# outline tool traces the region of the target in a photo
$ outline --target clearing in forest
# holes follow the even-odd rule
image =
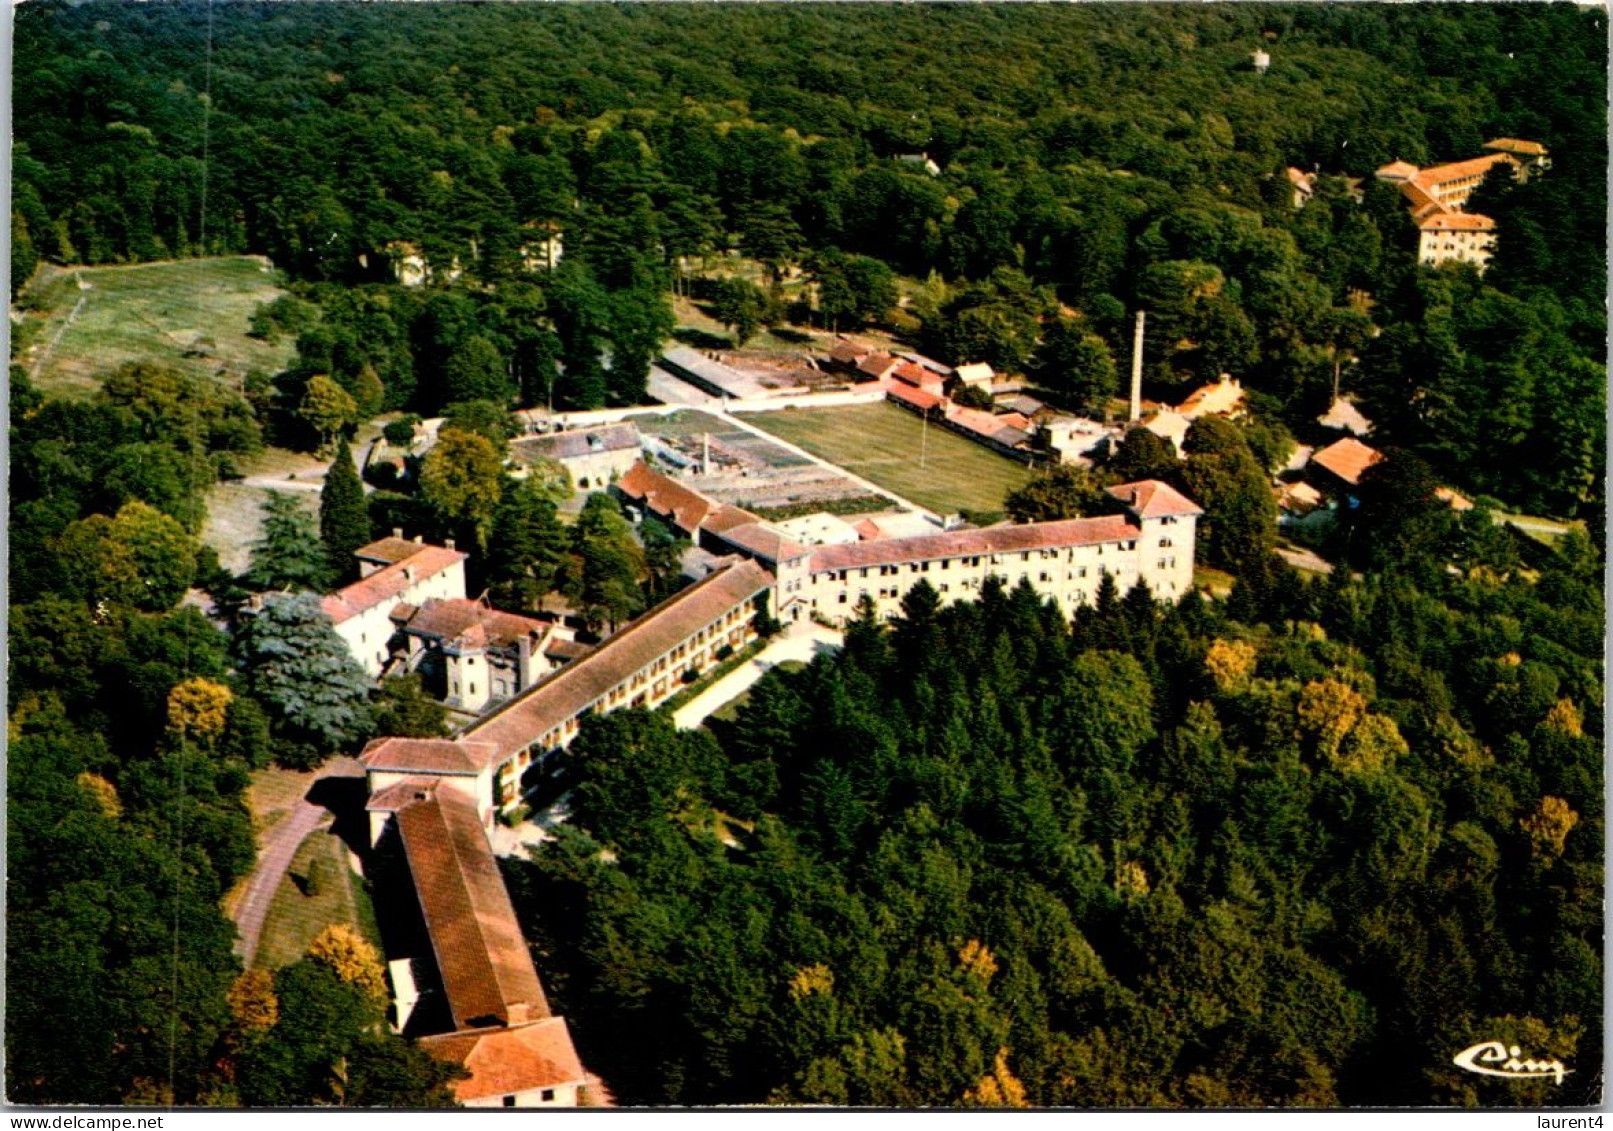
[[[926,428],[919,418],[886,402],[829,408],[796,408],[744,414],[745,421],[939,514],[967,513],[977,521],[1001,518],[1005,495],[1031,478],[1030,469],[932,423]]]
[[[255,369],[272,375],[284,369],[295,354],[295,343],[287,337],[273,344],[247,336],[251,315],[258,306],[281,295],[280,275],[264,257],[241,256],[104,267],[49,268],[32,283],[19,302],[22,323],[13,330],[26,334],[27,345],[20,359],[42,393],[69,399],[87,398],[99,388],[98,376],[130,360],[168,363],[195,374],[223,379],[238,389],[246,374]]]

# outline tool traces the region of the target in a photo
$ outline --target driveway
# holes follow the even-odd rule
[[[752,687],[767,671],[786,661],[809,662],[818,654],[840,650],[844,633],[809,622],[799,622],[789,626],[785,633],[744,664],[720,678],[673,713],[673,722],[679,729],[695,729],[710,715]]]
[[[246,968],[251,968],[270,906],[303,839],[333,819],[328,809],[307,799],[319,781],[333,777],[362,777],[364,768],[352,758],[332,759],[310,785],[309,792],[297,801],[284,818],[271,827],[261,838],[257,862],[232,916],[238,928],[236,951]]]

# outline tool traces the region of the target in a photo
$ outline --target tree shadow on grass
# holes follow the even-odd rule
[[[350,850],[362,856],[369,852],[368,823],[365,808],[368,795],[366,780],[362,777],[330,776],[315,781],[307,794],[308,801],[327,809],[334,817],[331,833],[339,837]]]
[[[673,331],[673,338],[685,345],[701,350],[720,350],[733,348],[732,339],[690,327],[681,327]]]

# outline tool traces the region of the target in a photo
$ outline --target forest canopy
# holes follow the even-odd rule
[[[458,399],[492,396],[565,407],[637,402],[650,361],[672,327],[667,294],[730,250],[816,286],[825,327],[889,309],[887,270],[923,284],[901,312],[920,345],[949,361],[988,360],[1001,370],[1107,373],[1105,353],[1123,356],[1131,309],[1150,311],[1149,381],[1162,394],[1232,371],[1292,425],[1315,417],[1342,361],[1353,391],[1395,445],[1413,446],[1458,485],[1528,509],[1593,513],[1604,466],[1605,38],[1599,12],[1564,5],[28,5],[18,11],[14,230],[16,286],[37,261],[108,263],[241,250],[269,255],[324,314],[283,308],[284,331],[299,338],[301,361],[281,384],[289,415],[308,381],[327,374],[365,414],[402,407],[433,414]],[[1551,174],[1495,193],[1483,203],[1499,224],[1499,251],[1482,280],[1470,268],[1418,269],[1404,201],[1371,172],[1388,161],[1460,160],[1497,135],[1537,140],[1552,154]],[[1323,174],[1309,204],[1293,209],[1285,168]],[[1064,341],[1105,347],[1072,371]],[[425,289],[396,286],[404,261],[428,274]],[[1092,404],[1093,392],[1072,375],[1070,397]],[[1256,46],[1271,54],[1266,73],[1250,65]]]
[[[247,253],[269,257],[288,291],[250,315],[252,336],[296,342],[290,366],[230,386],[142,360],[107,369],[82,399],[50,397],[11,359],[6,1098],[21,1103],[422,1106],[446,1102],[444,1073],[383,1026],[379,1002],[315,958],[243,973],[221,903],[255,859],[247,786],[269,762],[306,769],[376,733],[442,734],[445,714],[414,681],[371,689],[308,593],[272,596],[243,631],[248,591],[315,589],[351,572],[353,547],[397,525],[474,548],[470,575],[500,603],[537,610],[556,591],[595,629],[616,626],[671,591],[683,546],[666,527],[633,529],[604,494],[563,523],[566,478],[506,478],[511,408],[638,405],[680,302],[705,301],[738,345],[786,323],[830,332],[869,327],[950,363],[985,361],[1072,409],[1102,415],[1144,309],[1148,394],[1172,401],[1225,371],[1249,391],[1250,421],[1196,425],[1178,454],[1135,431],[1109,467],[1175,480],[1207,505],[1199,563],[1232,572],[1231,594],[1166,606],[1109,584],[1070,622],[1026,587],[946,608],[921,584],[889,625],[861,616],[839,654],[760,681],[734,717],[691,733],[635,709],[589,721],[563,764],[573,817],[506,876],[555,1010],[571,1020],[582,1056],[624,1103],[987,1106],[1319,1106],[1598,1102],[1602,1040],[1603,712],[1607,92],[1605,12],[1566,4],[933,5],[38,3],[16,9],[11,293],[25,309],[41,268]],[[1344,511],[1337,569],[1306,581],[1275,558],[1270,476],[1343,382],[1391,455]],[[1553,166],[1521,183],[1492,178],[1475,197],[1500,239],[1489,269],[1420,267],[1404,198],[1371,175],[1383,163],[1461,161],[1499,135],[1539,141]],[[337,454],[319,510],[274,505],[239,577],[202,540],[207,490],[269,444]],[[1459,1049],[1492,1036],[1573,1066],[1568,1087],[1483,1080],[1450,1065]],[[447,418],[431,456],[397,462],[369,496],[349,461],[355,428],[384,412],[389,442],[408,449],[424,416]],[[1085,472],[1020,492],[1009,512],[1043,518],[1099,489]],[[1494,521],[1501,506],[1582,522],[1548,546]],[[1318,173],[1312,199],[1296,208],[1287,169]],[[1442,485],[1476,496],[1460,516],[1436,498]]]

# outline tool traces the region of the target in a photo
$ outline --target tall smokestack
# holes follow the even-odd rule
[[[1129,420],[1134,423],[1140,419],[1141,411],[1141,389],[1145,312],[1139,309],[1137,315],[1134,338],[1131,373]]]

